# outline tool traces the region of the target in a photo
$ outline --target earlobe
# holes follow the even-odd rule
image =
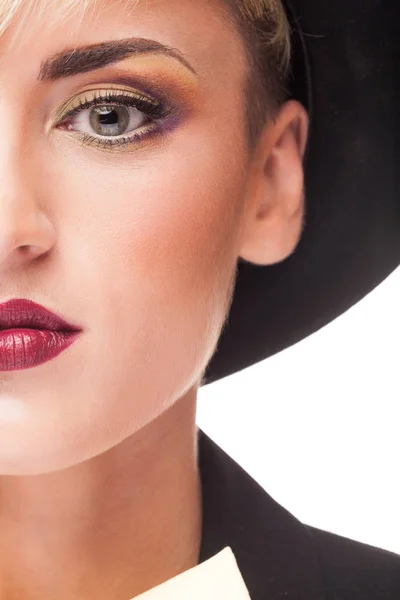
[[[252,196],[246,199],[245,205],[247,214],[244,215],[244,225],[241,238],[240,257],[249,262],[261,265],[269,265],[283,261],[295,250],[301,235],[304,216],[304,182],[303,159],[307,141],[308,127],[308,117],[306,111],[298,102],[290,101],[282,109],[274,123],[268,124],[256,152],[250,175],[248,193]]]

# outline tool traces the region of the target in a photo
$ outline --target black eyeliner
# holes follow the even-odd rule
[[[82,111],[89,108],[107,103],[117,105],[121,105],[137,109],[153,119],[160,119],[165,117],[173,111],[169,106],[167,107],[161,102],[155,103],[143,96],[136,96],[132,94],[118,92],[110,90],[104,93],[100,92],[91,99],[88,100],[86,96],[84,101],[78,103],[78,105],[68,111],[61,117],[61,122],[76,115]]]

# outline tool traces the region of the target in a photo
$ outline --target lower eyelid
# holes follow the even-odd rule
[[[129,151],[129,148],[133,150],[143,145],[148,141],[150,142],[159,137],[163,138],[162,126],[161,128],[156,125],[148,128],[140,133],[140,129],[136,132],[129,134],[131,135],[108,137],[94,136],[73,130],[72,136],[78,138],[80,141],[82,146],[97,148],[101,150],[118,152],[118,147],[122,151]]]

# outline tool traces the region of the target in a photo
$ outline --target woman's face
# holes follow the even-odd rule
[[[0,202],[0,301],[27,297],[83,328],[82,334],[73,345],[50,362],[26,370],[0,372],[0,474],[44,473],[70,466],[108,450],[149,423],[197,384],[214,351],[226,313],[226,303],[238,256],[238,240],[250,157],[246,145],[243,86],[246,63],[240,37],[229,28],[216,0],[147,0],[128,10],[129,3],[106,2],[102,10],[72,16],[49,27],[49,7],[40,18],[29,14],[15,46],[10,45],[13,26],[0,41],[0,110],[2,117],[0,144],[1,195]],[[164,52],[133,53],[120,62],[56,79],[47,79],[51,68],[41,69],[45,60],[63,50],[129,38],[145,38],[170,47],[181,53],[190,67]],[[69,110],[103,94],[118,94],[134,100],[142,96],[141,110],[121,105],[104,116],[92,105],[67,118]],[[131,142],[111,146],[114,137]],[[31,253],[21,253],[21,246],[31,246]],[[144,114],[153,107],[155,117]]]

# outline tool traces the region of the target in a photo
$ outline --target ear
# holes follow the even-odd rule
[[[309,121],[307,112],[299,102],[292,100],[283,105],[274,121],[266,124],[250,162],[248,183],[245,200],[239,251],[239,256],[245,260],[255,264],[268,265],[282,261],[294,251],[301,236],[304,214],[304,181],[303,160],[307,141]]]

